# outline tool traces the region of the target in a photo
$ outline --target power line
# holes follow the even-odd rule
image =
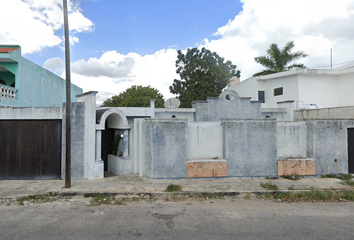
[[[322,65],[324,66],[309,67],[307,68],[311,69],[324,68],[331,67],[331,65]],[[332,66],[343,65],[343,64],[354,63],[354,59],[353,61],[344,62],[335,64],[332,64]]]

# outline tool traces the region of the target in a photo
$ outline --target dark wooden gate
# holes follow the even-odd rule
[[[349,128],[347,129],[348,139],[348,172],[350,173],[354,173],[354,128]]]
[[[108,125],[106,120],[105,126],[105,130],[102,131],[102,137],[101,144],[102,142],[101,153],[101,157],[104,162],[104,171],[107,171],[108,169],[108,154],[111,154],[111,150],[110,145],[109,143],[114,141],[114,129],[112,129],[108,128]]]
[[[60,179],[61,177],[61,120],[22,120],[4,121],[3,119],[0,123],[0,179],[4,180],[25,179]]]

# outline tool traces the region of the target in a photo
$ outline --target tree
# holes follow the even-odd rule
[[[102,107],[150,107],[150,99],[156,99],[155,107],[160,108],[164,107],[164,99],[162,94],[156,89],[149,86],[146,87],[133,85],[133,86],[127,89],[127,90],[104,101]]]
[[[298,51],[293,53],[290,52],[295,46],[292,40],[285,45],[283,49],[279,49],[277,44],[272,43],[267,51],[267,56],[263,56],[255,57],[255,61],[260,64],[267,68],[267,69],[253,75],[254,76],[266,75],[270,74],[298,68],[307,68],[303,64],[293,63],[297,59],[309,56],[302,51]]]
[[[178,54],[176,62],[176,66],[177,68],[176,73],[180,75],[181,80],[175,79],[173,84],[170,87],[170,92],[178,95],[177,97],[181,102],[181,107],[191,107],[191,102],[195,100],[204,100],[208,97],[215,97],[219,96],[223,89],[227,86],[228,82],[232,76],[240,77],[240,71],[236,71],[236,65],[233,65],[231,61],[224,62],[224,58],[220,57],[217,53],[211,51],[204,48],[200,49],[196,48],[186,50],[188,51],[184,55],[181,50],[178,50]]]

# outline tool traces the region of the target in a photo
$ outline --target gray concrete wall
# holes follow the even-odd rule
[[[192,107],[195,108],[195,121],[201,122],[202,121],[206,122],[215,121],[220,121],[221,118],[261,118],[261,102],[254,102],[250,101],[250,98],[240,98],[238,94],[234,91],[230,90],[227,90],[222,93],[216,98],[209,98],[205,101],[198,101],[192,102]]]
[[[307,158],[307,128],[305,122],[277,122],[277,140],[278,158]]]
[[[45,108],[23,107],[0,107],[0,119],[15,120],[25,120],[46,119],[62,119],[62,108],[60,107]]]
[[[223,159],[222,130],[221,122],[188,122],[188,129],[187,152],[187,159],[201,159],[216,158]]]
[[[171,178],[183,178],[187,177],[187,119],[145,119],[145,177],[156,179]]]
[[[313,121],[307,121],[308,130],[308,142],[313,146],[309,148],[312,152],[316,165],[316,175],[320,175],[330,173],[348,173],[348,151],[347,128],[351,128],[354,127],[354,120],[315,120]],[[311,144],[311,138],[313,141]]]
[[[97,91],[91,91],[83,94],[77,95],[77,101],[85,104],[84,111],[85,109],[84,116],[84,147],[83,145],[84,151],[84,155],[83,159],[85,167],[84,172],[84,177],[91,180],[95,179],[99,179],[104,177],[104,162],[100,159],[96,159],[95,153],[96,147],[96,103],[96,97]]]
[[[71,178],[74,180],[79,180],[84,179],[84,151],[85,121],[85,103],[72,103],[71,106],[71,167]],[[62,178],[65,179],[65,166],[66,166],[65,162],[66,150],[66,108],[64,103],[63,108],[62,116],[63,114],[62,129]]]
[[[287,110],[284,108],[262,108],[261,111],[262,118],[274,118],[278,121],[285,121],[285,117]]]
[[[354,106],[350,106],[346,107],[325,108],[316,109],[298,110],[294,110],[294,121],[318,120],[329,119],[354,119]]]
[[[222,119],[223,135],[223,147],[224,157],[227,161],[228,167],[228,177],[254,177],[277,176],[277,139],[276,135],[277,125],[275,119],[262,119],[258,120],[252,119],[243,120],[231,119]]]
[[[183,108],[185,109],[155,109],[155,118],[173,118],[174,115],[174,118],[186,119],[189,121],[194,121],[194,117],[195,109],[191,108],[192,109]]]

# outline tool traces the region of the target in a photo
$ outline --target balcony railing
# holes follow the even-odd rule
[[[2,98],[6,98],[15,100],[16,98],[16,93],[18,89],[8,86],[0,84],[0,97]]]

